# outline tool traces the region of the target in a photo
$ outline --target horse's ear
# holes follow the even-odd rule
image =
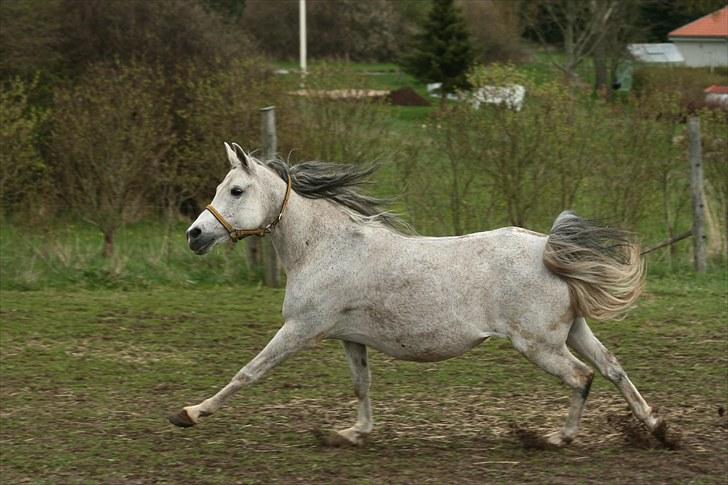
[[[231,143],[234,151],[241,163],[243,168],[247,169],[250,171],[254,171],[254,162],[252,158],[236,143]]]
[[[235,167],[241,166],[241,161],[231,146],[226,142],[224,142],[228,159],[232,169],[237,168]]]

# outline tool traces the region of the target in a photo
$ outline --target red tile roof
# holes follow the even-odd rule
[[[705,88],[704,92],[708,94],[728,94],[728,86],[711,85],[707,88]]]
[[[723,37],[728,38],[728,6],[717,11],[707,15],[668,33],[668,37],[701,37],[708,38]]]

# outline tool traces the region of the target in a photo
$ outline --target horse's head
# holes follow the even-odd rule
[[[233,143],[232,147],[225,143],[228,159],[232,167],[222,182],[218,185],[214,199],[208,208],[202,212],[186,232],[189,246],[197,254],[204,254],[217,244],[233,238],[237,239],[231,231],[235,229],[259,229],[269,222],[272,213],[277,211],[269,186],[269,178],[275,175],[243,151],[239,145]],[[224,227],[222,220],[231,227]],[[218,212],[217,217],[212,211]]]

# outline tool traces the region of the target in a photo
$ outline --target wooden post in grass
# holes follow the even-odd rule
[[[263,149],[262,154],[265,162],[275,157],[277,150],[277,140],[275,124],[275,109],[272,105],[264,108],[260,109],[261,116],[262,142]],[[278,260],[270,238],[262,238],[260,247],[261,246],[263,258],[263,281],[266,286],[273,287],[280,287],[281,281]]]
[[[706,239],[704,219],[705,203],[704,199],[703,180],[702,151],[700,129],[700,119],[697,117],[690,117],[687,122],[689,149],[690,177],[690,183],[693,213],[693,225],[692,232],[693,236],[694,258],[694,265],[695,271],[701,273],[706,271]]]

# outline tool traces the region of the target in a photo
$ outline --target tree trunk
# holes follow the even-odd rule
[[[578,61],[576,58],[574,32],[576,21],[575,4],[570,2],[566,5],[565,20],[566,24],[563,31],[565,56],[565,73],[569,84],[572,84],[576,77],[575,69]]]
[[[103,236],[104,234],[104,242],[102,252],[103,257],[108,259],[112,257],[114,253],[114,243],[115,229],[109,229],[104,231]]]
[[[595,84],[594,88],[596,93],[604,93],[608,98],[610,93],[609,84],[609,77],[608,66],[605,43],[607,39],[601,39],[595,47],[593,60],[595,71]]]

